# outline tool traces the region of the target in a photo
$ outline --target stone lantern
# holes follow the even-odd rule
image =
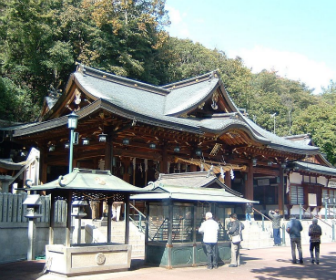
[[[35,239],[36,225],[35,223],[37,218],[43,217],[41,216],[43,215],[39,213],[40,206],[42,205],[40,197],[40,195],[34,195],[36,194],[32,195],[28,195],[23,204],[27,206],[26,215],[24,216],[28,218],[28,243],[27,256],[27,260],[33,260],[35,257]]]
[[[72,211],[71,216],[78,220],[77,237],[77,244],[80,244],[81,242],[81,219],[87,215],[87,214],[84,210],[85,206],[89,205],[87,204],[89,203],[85,200],[75,200],[72,204]]]

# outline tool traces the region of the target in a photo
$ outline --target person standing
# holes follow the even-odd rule
[[[217,251],[217,247],[218,235],[219,227],[218,223],[214,220],[211,212],[207,212],[205,216],[205,220],[201,225],[201,226],[198,231],[203,234],[203,242],[205,246],[206,250],[207,258],[207,269],[218,268]]]
[[[243,241],[242,235],[242,231],[244,228],[244,224],[240,222],[237,218],[237,215],[234,213],[230,215],[230,221],[228,224],[228,233],[231,238],[231,262],[229,266],[230,267],[237,267],[239,264],[239,258],[240,258],[239,254],[239,250],[241,241]]]
[[[245,210],[246,216],[246,221],[251,221],[251,215],[253,211],[253,208],[251,203],[247,203],[246,206]]]
[[[274,246],[281,246],[280,229],[281,214],[280,216],[279,213],[279,209],[275,209],[274,211],[272,210],[269,211],[269,215],[272,220],[273,235],[274,241]]]
[[[294,217],[287,223],[286,227],[286,231],[289,233],[291,242],[292,264],[296,264],[297,263],[296,256],[296,246],[298,251],[299,256],[299,260],[300,264],[303,264],[302,250],[301,243],[301,236],[302,226],[301,222]]]
[[[316,264],[319,264],[319,260],[320,244],[320,238],[322,234],[322,230],[320,226],[316,223],[318,223],[318,220],[313,218],[312,223],[309,228],[308,234],[310,237],[310,246],[311,262],[313,265],[316,260]],[[314,248],[315,250],[315,259],[314,256]]]

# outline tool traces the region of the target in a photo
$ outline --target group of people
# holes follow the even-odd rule
[[[297,263],[296,252],[296,248],[298,252],[299,264],[303,264],[302,250],[301,243],[301,236],[302,226],[301,222],[294,217],[288,222],[286,226],[286,230],[290,236],[291,243],[292,263],[295,264]],[[310,247],[311,263],[314,264],[314,263],[319,264],[320,246],[322,231],[321,227],[318,224],[318,220],[314,218],[311,225],[310,225],[308,233],[310,237]]]
[[[214,220],[211,212],[207,212],[205,216],[205,220],[201,225],[198,231],[203,234],[203,242],[206,248],[207,262],[207,269],[214,269],[218,268],[218,259],[217,244],[218,240],[219,224]],[[231,262],[229,267],[237,267],[240,263],[240,259],[239,250],[241,241],[243,241],[242,234],[242,230],[244,230],[244,224],[237,219],[237,215],[234,213],[230,215],[230,221],[227,226],[227,232],[231,240]],[[303,264],[301,241],[301,236],[302,226],[301,222],[294,217],[286,224],[286,230],[290,237],[292,258],[292,263],[296,264],[299,260],[299,264]],[[310,225],[308,233],[310,237],[310,246],[311,264],[319,264],[320,240],[322,233],[322,229],[318,224],[317,219],[313,219],[312,224]],[[281,216],[278,209],[274,210],[270,210],[269,215],[272,220],[272,224],[274,241],[274,246],[281,246],[280,228]],[[298,251],[298,261],[296,256],[296,249]]]
[[[219,226],[217,222],[214,220],[211,212],[207,212],[205,216],[205,221],[201,225],[201,227],[197,230],[201,233],[203,233],[203,242],[205,246],[206,250],[207,260],[207,269],[214,269],[218,268],[217,247]],[[242,235],[242,231],[244,228],[244,224],[237,219],[237,215],[234,213],[230,215],[230,221],[227,226],[229,235],[231,239],[231,262],[229,267],[236,267],[239,265],[240,261],[239,253],[240,243],[243,240]]]
[[[301,232],[303,228],[301,222],[294,217],[286,224],[286,230],[290,237],[291,245],[292,263],[295,264],[299,261],[300,264],[303,264],[303,260],[301,242]],[[311,263],[314,264],[314,263],[319,264],[319,258],[320,246],[322,231],[321,227],[318,225],[318,221],[315,217],[309,227],[308,234],[310,237],[310,247]],[[280,230],[281,226],[280,224],[282,216],[279,213],[279,209],[274,210],[270,210],[269,215],[272,220],[273,233],[274,241],[274,246],[281,246]],[[296,250],[298,251],[298,255],[299,259],[297,260],[296,255]]]

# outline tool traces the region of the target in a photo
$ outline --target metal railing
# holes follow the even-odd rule
[[[335,241],[335,220],[334,222],[333,220],[331,225],[322,219],[317,215],[314,215],[310,213],[313,219],[314,218],[318,220],[328,226],[331,227],[332,231],[332,241]],[[300,209],[299,219],[302,220],[302,213],[301,209],[302,210],[305,212],[307,212],[307,210],[300,205]]]
[[[254,211],[261,215],[262,219],[262,230],[265,231],[265,226],[264,224],[265,218],[270,221],[272,221],[272,220],[262,213],[256,209],[254,208],[252,208],[253,210]]]
[[[132,204],[130,202],[130,209],[135,211],[137,213],[135,214],[130,214],[129,218],[138,229],[139,231],[144,233],[145,231],[145,226],[143,224],[143,220],[145,223],[146,219],[146,216],[138,209]],[[137,216],[137,220],[136,218]]]

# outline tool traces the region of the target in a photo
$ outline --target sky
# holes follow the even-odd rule
[[[166,29],[171,36],[198,42],[210,49],[217,49],[225,52],[229,58],[241,57],[246,67],[251,68],[253,73],[257,73],[264,69],[269,70],[275,70],[279,76],[305,83],[309,88],[314,89],[315,94],[321,93],[322,87],[327,88],[331,80],[336,81],[336,0],[166,0],[166,8],[169,13],[171,25]]]

